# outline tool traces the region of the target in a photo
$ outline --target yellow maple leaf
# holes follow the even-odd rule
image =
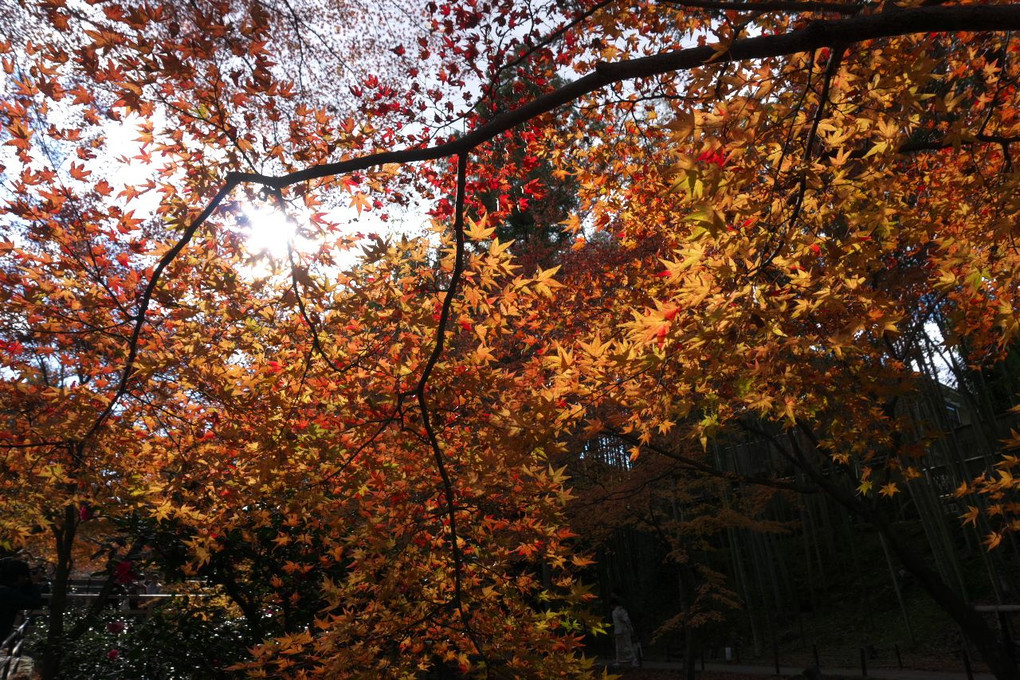
[[[370,210],[371,206],[371,202],[367,195],[363,192],[358,192],[353,194],[351,200],[350,207],[356,207],[359,215],[360,215],[363,209]]]
[[[466,219],[467,225],[464,234],[470,239],[476,241],[481,241],[490,239],[495,232],[497,228],[487,226],[487,217],[483,217],[482,219],[476,222],[470,218]]]
[[[976,525],[976,521],[979,514],[978,508],[974,506],[968,506],[968,510],[962,515],[961,515],[960,519],[963,520],[963,525],[966,526],[967,524]]]
[[[999,546],[1001,542],[1003,537],[1001,533],[995,532],[991,532],[985,539],[984,543],[989,551]]]

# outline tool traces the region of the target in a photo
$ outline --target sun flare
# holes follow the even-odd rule
[[[254,255],[264,254],[275,260],[286,259],[289,245],[296,235],[294,223],[278,210],[255,206],[251,206],[245,209],[245,215],[249,228],[246,246],[248,251]]]

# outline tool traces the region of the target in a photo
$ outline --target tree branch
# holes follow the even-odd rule
[[[145,537],[138,537],[121,557],[112,552],[108,559],[108,565],[109,572],[99,592],[94,598],[83,616],[75,625],[67,635],[68,640],[77,640],[94,624],[97,617],[108,604],[109,600],[118,584],[114,561],[128,560],[132,555],[137,555],[145,543]]]
[[[465,253],[464,212],[466,185],[467,153],[461,153],[458,157],[456,187],[455,214],[453,229],[455,238],[455,259],[450,281],[445,294],[436,333],[435,344],[414,391],[421,413],[423,424],[436,466],[441,478],[449,527],[449,542],[454,564],[454,603],[462,623],[478,654],[485,656],[483,646],[473,631],[463,600],[463,556],[458,540],[455,489],[447,468],[444,454],[433,425],[427,401],[427,383],[444,349],[448,322],[450,318],[453,301],[457,294],[464,267]]]
[[[1008,137],[999,135],[975,134],[973,136],[961,138],[958,142],[947,138],[925,142],[909,142],[902,145],[897,149],[897,153],[911,153],[927,151],[935,151],[953,147],[957,144],[964,145],[979,143],[987,143],[998,144],[1006,154],[1010,145],[1020,141],[1020,137]],[[861,151],[862,156],[866,151]]]
[[[165,269],[180,253],[198,230],[236,186],[242,181],[228,174],[227,181],[196,219],[191,223],[171,249],[164,254],[155,268],[143,292],[135,317],[135,324],[128,345],[127,359],[117,388],[104,409],[96,419],[80,442],[88,442],[99,430],[111,414],[118,402],[128,390],[128,383],[136,368],[135,363],[138,353],[138,344],[145,321],[151,299]]]
[[[616,0],[602,0],[569,22],[565,24],[542,39],[537,43],[511,61],[499,67],[495,73],[496,77],[504,71],[514,67],[522,63],[530,56],[540,49],[548,45],[560,37],[570,29],[578,25],[594,14],[598,11],[611,4]]]
[[[858,5],[841,3],[819,2],[808,0],[802,2],[777,0],[773,1],[753,2],[729,2],[725,0],[658,0],[659,3],[684,7],[714,10],[757,11],[768,12],[791,12],[795,13],[812,12],[827,12],[848,15],[854,15],[873,5],[871,3]]]
[[[627,443],[643,448],[678,462],[692,469],[707,475],[720,478],[739,483],[746,483],[805,494],[810,493],[818,493],[821,489],[775,479],[741,474],[733,472],[728,472],[667,450],[650,443],[643,443],[638,439],[630,435],[614,430],[607,430],[608,433]]]
[[[787,231],[795,226],[801,211],[807,187],[807,172],[816,138],[819,125],[824,116],[825,109],[827,104],[832,80],[838,71],[845,53],[845,48],[839,47],[831,52],[824,77],[818,104],[805,145],[801,172],[798,181],[798,191],[791,215],[787,222]],[[762,265],[768,265],[772,258],[768,258]]]
[[[276,189],[312,180],[366,169],[390,163],[407,163],[434,160],[462,154],[521,124],[615,83],[692,69],[709,64],[716,65],[739,61],[783,56],[825,47],[844,46],[876,39],[927,32],[997,32],[1020,29],[1020,5],[985,6],[926,7],[852,18],[811,22],[804,28],[780,35],[747,38],[735,41],[720,54],[714,46],[696,47],[612,63],[600,62],[592,73],[544,95],[514,110],[499,114],[473,131],[451,141],[430,147],[418,147],[376,153],[343,161],[318,165],[283,175],[273,176],[254,173],[230,173],[227,181],[261,184]]]
[[[291,275],[291,287],[296,299],[301,316],[310,330],[313,348],[333,371],[339,374],[343,374],[357,365],[357,361],[351,361],[345,366],[338,365],[326,352],[321,342],[317,324],[309,315],[302,297],[297,272],[297,268],[291,243],[288,239],[287,252]],[[281,189],[277,189],[273,192],[279,208],[289,223],[292,219],[287,213]]]
[[[996,32],[1020,29],[1020,4],[985,6],[930,6],[838,20],[814,21],[803,28],[780,35],[754,37],[737,40],[720,52],[713,46],[696,47],[613,63],[599,62],[593,72],[511,111],[499,114],[469,133],[439,145],[381,152],[333,163],[322,164],[279,176],[237,172],[227,172],[224,185],[171,249],[162,257],[142,295],[127,348],[127,358],[117,388],[82,440],[87,441],[94,437],[127,391],[128,383],[135,370],[139,340],[152,295],[165,269],[180,253],[201,226],[236,186],[243,183],[254,183],[277,189],[313,180],[366,169],[389,163],[411,163],[464,155],[478,146],[519,125],[615,83],[692,69],[709,64],[723,64],[743,60],[760,59],[902,35],[932,32]]]
[[[824,76],[818,104],[805,145],[801,169],[797,182],[797,191],[790,217],[786,221],[785,231],[775,233],[778,244],[772,248],[772,234],[769,235],[767,249],[772,252],[760,261],[755,271],[760,272],[771,263],[784,247],[785,241],[784,233],[788,233],[795,225],[800,215],[807,188],[807,174],[813,147],[816,140],[818,127],[823,117],[828,100],[832,80],[838,71],[846,50],[845,46],[840,46],[831,52]],[[776,177],[781,170],[783,160],[781,157]],[[786,154],[786,145],[784,145],[783,158]],[[787,144],[791,140],[788,135]]]

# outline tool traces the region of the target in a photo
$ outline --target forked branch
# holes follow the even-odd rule
[[[473,631],[463,600],[463,555],[458,542],[458,536],[455,489],[447,467],[444,453],[433,424],[427,398],[428,381],[444,350],[448,323],[450,319],[453,301],[457,295],[464,268],[465,253],[464,210],[466,194],[466,181],[467,153],[458,155],[456,186],[455,215],[453,228],[455,240],[455,258],[450,281],[443,300],[434,345],[414,391],[421,413],[424,428],[442,484],[449,530],[448,537],[454,565],[454,604],[466,631],[478,653],[485,656],[484,648]]]

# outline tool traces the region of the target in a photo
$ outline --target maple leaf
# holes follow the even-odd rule
[[[83,165],[71,163],[70,168],[70,173],[73,178],[80,181],[85,181],[90,174],[91,176],[91,171],[85,170]]]
[[[485,217],[477,222],[470,219],[466,220],[467,226],[465,230],[465,236],[470,239],[476,241],[484,241],[492,238],[496,231],[496,227],[487,227],[487,219]]]
[[[984,541],[987,550],[991,551],[999,546],[1003,539],[1003,535],[998,532],[990,532],[986,537]]]
[[[352,194],[350,206],[357,208],[359,216],[363,209],[366,210],[370,210],[372,206],[371,200],[369,198],[365,193],[360,191]]]
[[[881,487],[879,494],[890,498],[895,495],[898,491],[897,485],[893,482],[889,482]]]

